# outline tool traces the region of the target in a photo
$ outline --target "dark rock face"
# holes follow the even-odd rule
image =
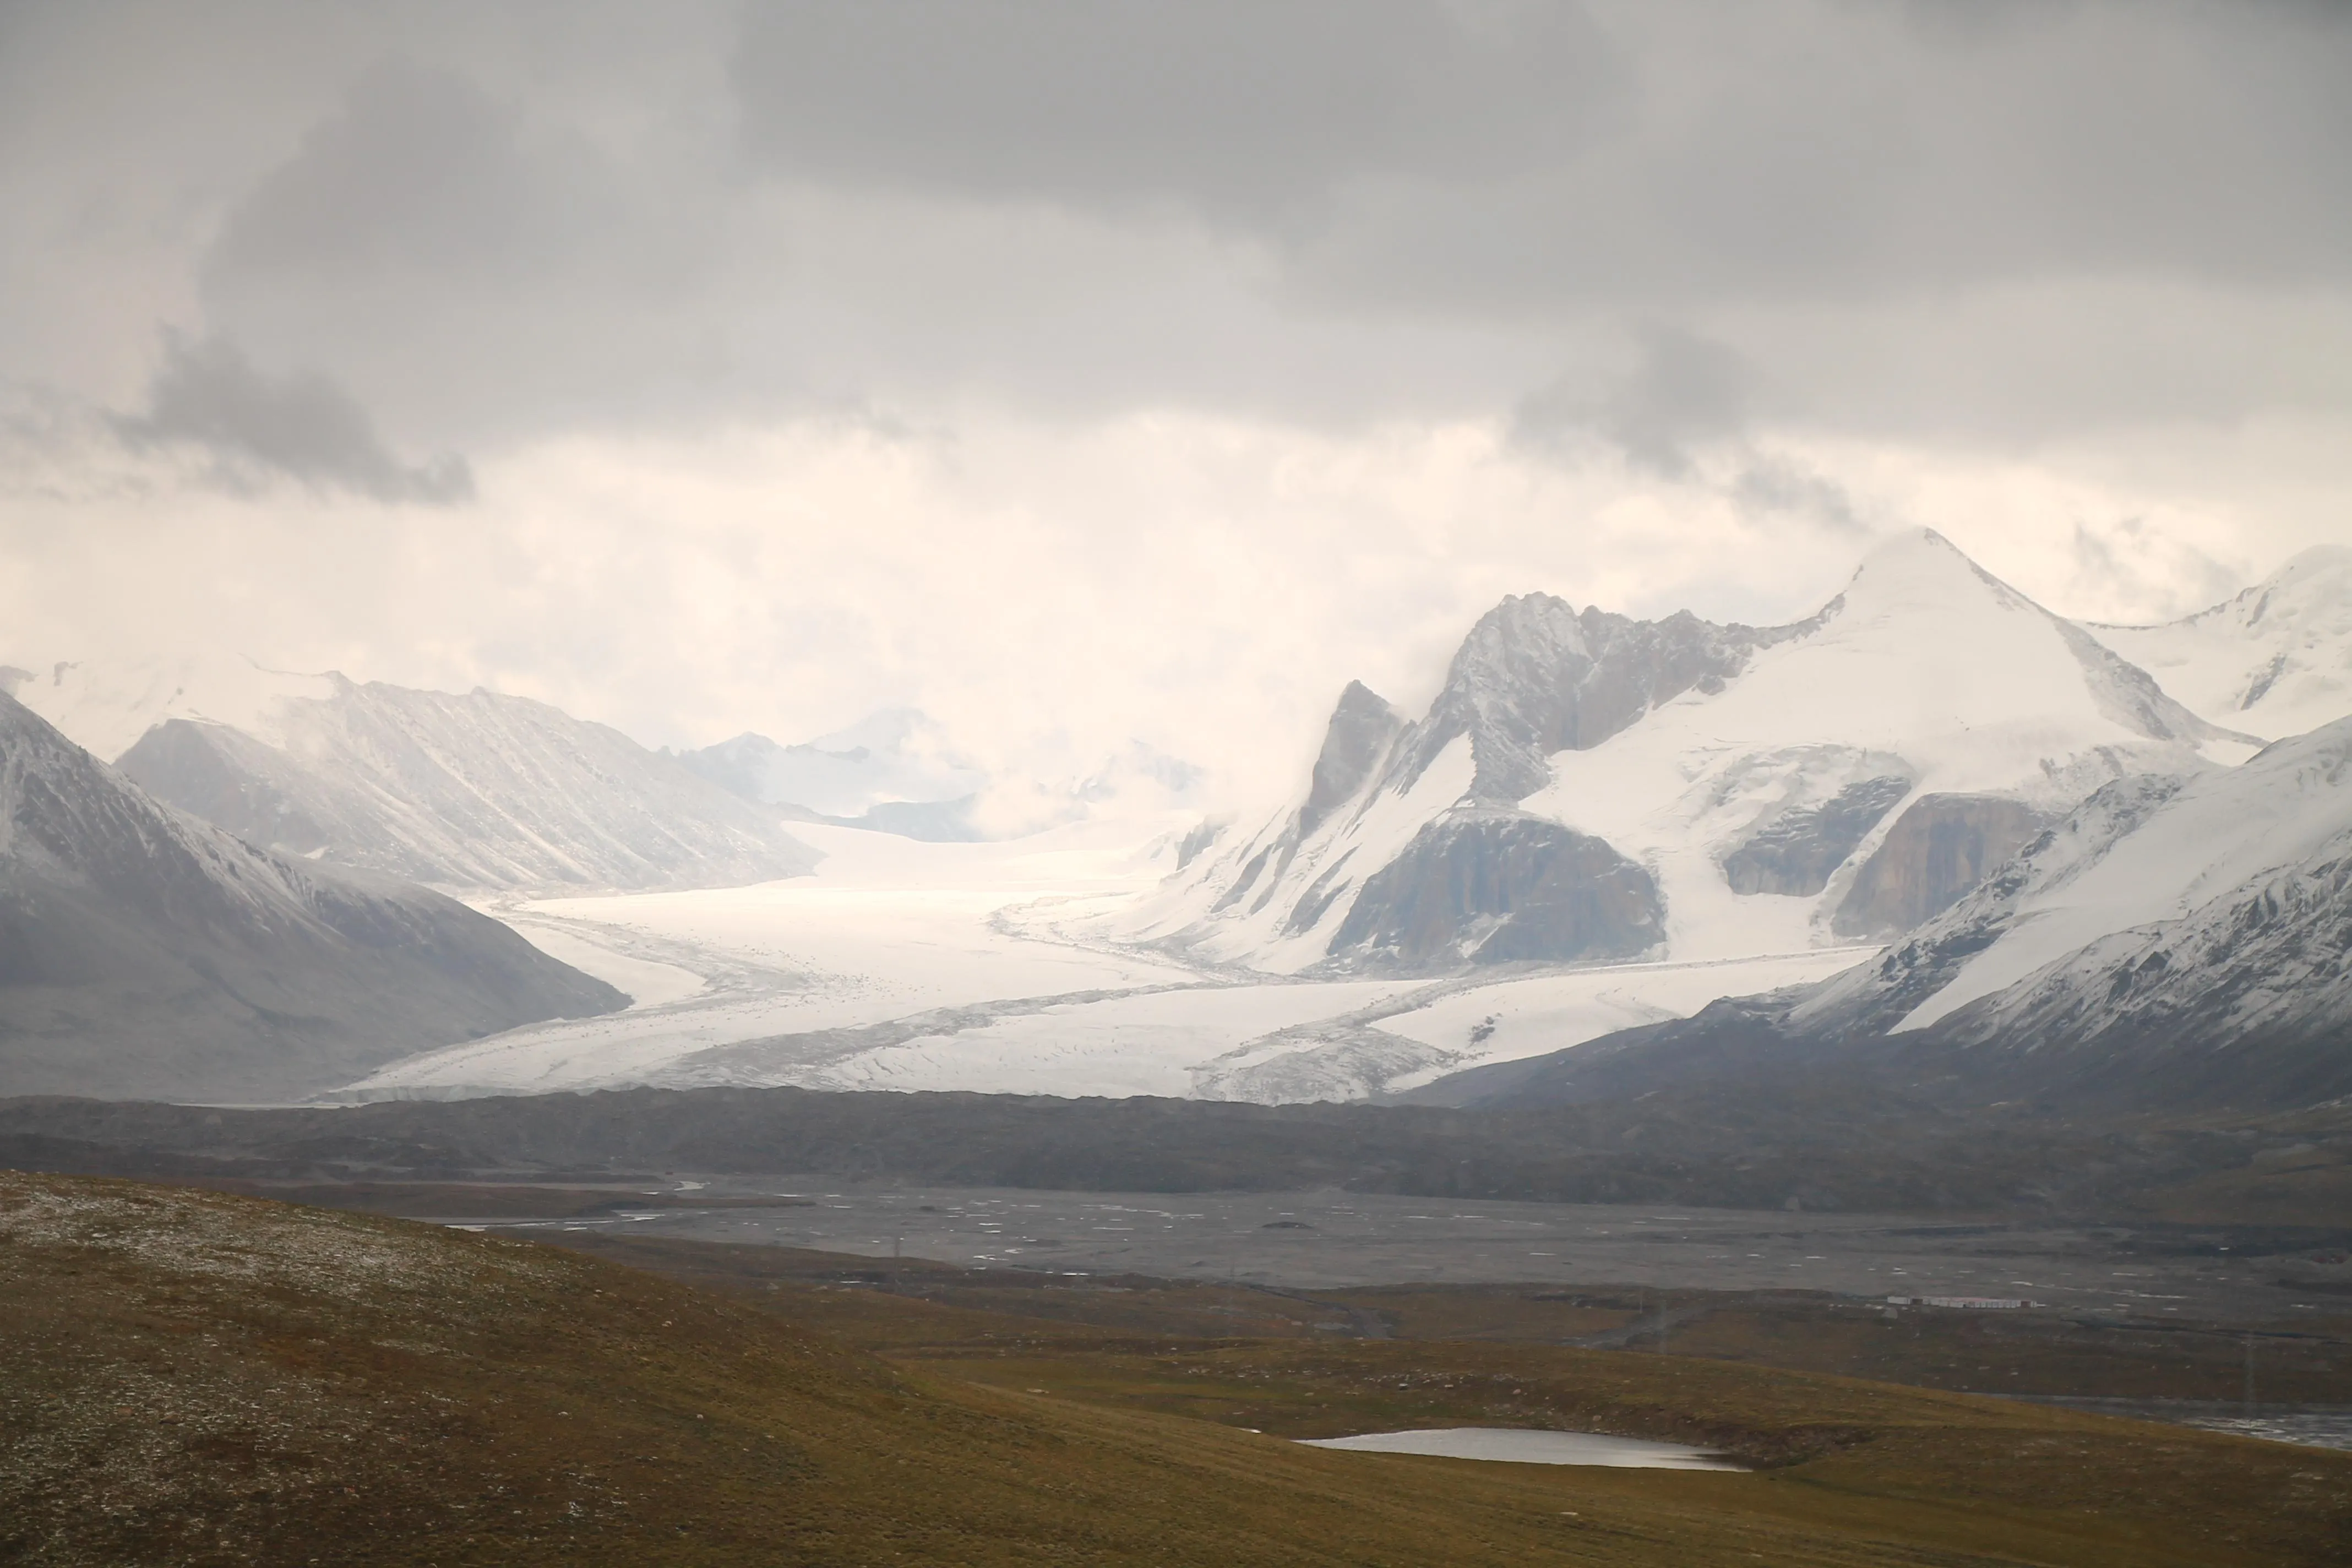
[[[1812,623],[1770,629],[1714,625],[1683,611],[1656,622],[1636,621],[1590,607],[1580,615],[1562,600],[1539,594],[1507,597],[1475,625],[1453,660],[1444,688],[1389,773],[1407,785],[1459,734],[1471,735],[1475,771],[1471,795],[1481,803],[1510,805],[1539,788],[1548,781],[1547,758],[1559,751],[1589,749],[1618,733],[1659,704],[1689,690],[1716,691],[1740,671],[1755,650],[1795,635]]]
[[[1298,816],[1301,835],[1312,832],[1334,809],[1354,796],[1371,777],[1405,724],[1388,703],[1360,682],[1351,681],[1343,692],[1328,726],[1326,737],[1314,767],[1309,792]]]
[[[1832,873],[1849,857],[1877,822],[1910,791],[1910,781],[1898,776],[1884,776],[1852,784],[1826,803],[1785,813],[1727,856],[1721,863],[1728,884],[1736,893],[1812,896],[1822,892]]]
[[[1612,956],[1643,951],[1658,940],[1658,897],[1653,879],[1605,845],[1549,824],[1532,825],[1514,808],[1547,782],[1551,754],[1599,745],[1660,704],[1693,690],[1716,693],[1742,670],[1754,652],[1816,627],[1820,618],[1774,629],[1713,625],[1684,612],[1655,622],[1636,621],[1538,595],[1507,597],[1478,621],[1455,654],[1444,689],[1423,720],[1409,723],[1361,683],[1350,683],[1333,713],[1304,805],[1267,833],[1234,850],[1215,873],[1227,879],[1208,909],[1211,915],[1255,916],[1280,900],[1289,935],[1312,931],[1343,897],[1355,900],[1329,954],[1341,963],[1432,964],[1538,957]],[[1291,875],[1303,852],[1376,800],[1411,790],[1448,746],[1467,736],[1474,776],[1454,817],[1431,825],[1400,861],[1383,868],[1321,858],[1308,887]],[[1525,850],[1534,860],[1508,870],[1485,861]],[[1410,898],[1409,919],[1392,906]]]
[[[1517,815],[1452,815],[1426,826],[1397,858],[1368,879],[1331,942],[1332,956],[1386,967],[1414,968],[1532,960],[1557,962],[1630,958],[1648,950],[1663,938],[1663,905],[1651,875],[1602,841],[1547,820]]]
[[[1862,869],[1832,921],[1837,934],[1853,937],[1888,936],[1908,931],[1952,905],[2036,837],[2044,825],[2041,816],[2021,802],[1997,796],[1935,795],[1922,796],[1907,808]]]
[[[156,803],[10,699],[0,702],[0,1091],[218,1099],[291,1099],[335,1086],[402,1055],[553,1016],[600,1014],[626,1005],[620,992],[541,953],[508,928],[428,889],[282,859]]]

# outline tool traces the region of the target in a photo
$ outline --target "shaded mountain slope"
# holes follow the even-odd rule
[[[619,992],[543,954],[505,926],[421,888],[287,861],[156,803],[13,700],[0,696],[0,1080],[10,1091],[278,1099],[311,1093],[402,1054],[545,1018],[607,1012],[626,1004]]]

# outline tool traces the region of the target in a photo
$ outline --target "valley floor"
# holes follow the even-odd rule
[[[1792,1349],[1861,1339],[1874,1370],[1924,1372],[1962,1358],[2009,1368],[2051,1359],[2047,1339],[2000,1340],[1979,1318],[1920,1319],[1917,1333],[1799,1299],[1717,1300],[1679,1331],[1714,1339],[1694,1353],[1657,1354],[1648,1301],[1497,1286],[1292,1293],[1127,1277],[1074,1281],[808,1252],[591,1233],[565,1238],[604,1258],[385,1219],[112,1181],[0,1174],[0,1559],[38,1563],[1190,1563],[1749,1565],[1956,1568],[2277,1568],[2338,1563],[2352,1534],[2352,1455],[1788,1367]],[[1690,1445],[1738,1459],[1747,1474],[1523,1466],[1309,1448],[1287,1440],[1447,1425],[1586,1431]]]
[[[2344,1318],[2352,1287],[2346,1233],[2041,1220],[1451,1199],[1342,1191],[1128,1194],[1028,1189],[866,1185],[814,1178],[796,1183],[719,1178],[638,1207],[619,1193],[614,1211],[570,1217],[483,1218],[499,1230],[566,1238],[586,1233],[800,1248],[1078,1278],[1125,1273],[1296,1290],[1480,1282],[1714,1292],[1811,1291],[1874,1302],[1889,1296],[1976,1298],[2032,1301],[2003,1318],[2292,1325]]]

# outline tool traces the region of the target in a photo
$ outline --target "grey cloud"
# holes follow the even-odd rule
[[[749,6],[733,68],[747,143],[775,168],[823,177],[908,184],[958,193],[1125,206],[1166,198],[1244,222],[1276,222],[1360,176],[1481,177],[1570,156],[1623,79],[1607,40],[1577,5],[1496,0],[1201,0],[1175,6],[1147,0],[883,0],[879,3]]]
[[[751,7],[733,70],[749,144],[776,167],[814,177],[1121,207],[1154,195],[1288,244],[1297,284],[1307,292],[1474,310],[1544,310],[1587,300],[1779,299],[2103,268],[2265,279],[2345,278],[2352,260],[2352,9],[2101,0],[2034,6],[1877,5],[1797,0],[1744,6],[1275,0],[1171,6],[1065,0],[902,0],[896,4]]]
[[[2161,604],[2168,597],[2173,614],[2191,613],[2221,601],[2242,584],[2242,577],[2205,552],[2154,527],[2140,516],[2123,516],[2095,526],[2079,520],[2074,523],[2069,547],[2074,571],[2074,591],[2091,604],[2102,599]]]
[[[573,141],[532,146],[517,114],[462,75],[394,58],[361,77],[339,110],[314,128],[294,156],[268,174],[230,212],[205,260],[215,284],[259,286],[291,277],[328,275],[349,287],[403,274],[447,281],[487,276],[525,289],[554,269],[597,255],[619,238],[609,173],[586,147]]]
[[[724,282],[724,274],[748,258],[730,252],[722,175],[693,143],[635,145],[607,126],[591,137],[578,117],[526,103],[511,70],[496,91],[468,71],[396,56],[357,73],[339,104],[232,205],[199,265],[205,311],[214,325],[268,357],[295,363],[328,352],[367,401],[400,426],[469,446],[567,426],[659,419],[679,405],[699,411],[748,402],[739,372],[744,321],[774,294]]]
[[[1756,447],[1751,437],[1760,412],[1769,402],[1766,383],[1748,359],[1726,344],[1683,327],[1653,323],[1636,334],[1637,356],[1630,369],[1593,390],[1565,377],[1520,402],[1514,414],[1508,438],[1518,448],[1574,463],[1596,442],[1613,449],[1636,471],[1675,482],[1717,483],[1699,461],[1704,448],[1725,447],[1731,468],[1719,489],[1746,513],[1796,517],[1836,533],[1861,535],[1870,531],[1846,489],[1806,462]]]
[[[1728,488],[1731,498],[1747,510],[1799,515],[1833,532],[1859,536],[1870,531],[1847,489],[1810,466],[1779,454],[1757,453],[1747,456]]]
[[[1581,441],[1596,438],[1614,447],[1635,467],[1665,479],[1688,479],[1694,470],[1692,447],[1736,434],[1748,425],[1755,397],[1756,375],[1730,347],[1681,327],[1653,324],[1637,333],[1638,357],[1631,369],[1595,391],[1566,377],[1521,402],[1513,417],[1511,439],[1524,448],[1570,456]]]
[[[39,321],[0,322],[0,358],[119,406],[143,369],[146,322],[186,319],[191,270],[205,326],[272,366],[322,363],[405,439],[487,455],[560,430],[681,430],[865,406],[933,424],[951,406],[1087,418],[1171,405],[1317,426],[1503,414],[1552,366],[1588,363],[1625,321],[1696,321],[1739,347],[1752,383],[1710,415],[1707,370],[1663,342],[1626,378],[1581,374],[1518,405],[1522,442],[1607,440],[1654,472],[1677,472],[1693,447],[1797,410],[1826,432],[2015,443],[2101,428],[2352,405],[2352,7],[2168,0],[1702,3],[1698,0],[873,0],[861,4],[308,7],[222,0],[219,9],[58,7],[1,58],[0,176],[21,219],[0,236],[0,295],[59,300]]]
[[[234,344],[216,339],[192,343],[173,337],[167,341],[164,361],[151,384],[144,412],[115,419],[117,432],[134,446],[187,443],[210,452],[232,476],[257,468],[321,489],[339,489],[386,502],[445,506],[469,500],[475,492],[470,469],[462,458],[447,455],[421,465],[403,462],[387,448],[364,408],[331,379],[314,373],[274,378],[256,368]]]

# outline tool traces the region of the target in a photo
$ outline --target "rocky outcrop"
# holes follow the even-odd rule
[[[1735,893],[1811,896],[1822,893],[1832,873],[1851,856],[1883,816],[1911,791],[1910,780],[1898,776],[1881,776],[1851,784],[1826,802],[1781,813],[1721,860],[1727,881]]]
[[[1863,864],[1832,922],[1839,935],[1858,938],[1891,936],[1908,931],[1951,906],[2034,837],[2045,824],[2041,815],[2022,802],[1997,795],[1932,795],[1921,796],[1898,817],[1875,852]]]
[[[1343,692],[1330,720],[1312,773],[1308,795],[1299,812],[1299,832],[1311,833],[1338,807],[1355,796],[1372,777],[1406,723],[1387,702],[1362,684],[1352,680]]]
[[[1601,840],[1538,817],[1465,811],[1425,826],[1401,856],[1368,878],[1331,942],[1333,958],[1381,968],[1433,968],[1530,960],[1558,962],[1632,958],[1655,946],[1664,935],[1664,912],[1655,883],[1647,872]]]
[[[1546,758],[1561,750],[1589,750],[1627,728],[1656,706],[1687,690],[1717,691],[1742,669],[1755,649],[1799,634],[1808,623],[1771,629],[1708,623],[1685,611],[1649,623],[1589,607],[1580,614],[1558,597],[1533,594],[1507,597],[1476,623],[1455,655],[1441,694],[1401,750],[1390,783],[1405,787],[1458,735],[1470,735],[1475,768],[1472,797],[1484,804],[1513,805],[1547,783]]]

